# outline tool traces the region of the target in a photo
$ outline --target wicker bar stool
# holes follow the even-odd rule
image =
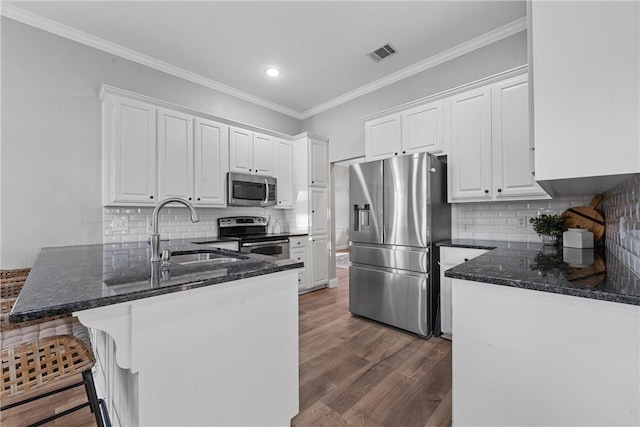
[[[2,376],[1,400],[10,398],[16,402],[3,406],[0,410],[6,410],[80,386],[84,386],[88,401],[30,425],[35,426],[44,424],[88,406],[94,415],[98,426],[110,426],[110,421],[103,401],[97,398],[91,370],[95,363],[95,359],[91,349],[88,330],[69,314],[19,323],[10,323],[8,317],[11,310],[30,269],[0,271],[1,315],[0,319]],[[52,389],[61,380],[78,375],[82,374],[82,381]]]

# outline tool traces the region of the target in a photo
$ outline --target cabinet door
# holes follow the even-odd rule
[[[530,159],[532,151],[532,144],[530,140],[529,125],[528,90],[527,76],[523,75],[497,83],[492,86],[492,123],[493,189],[495,199],[528,197],[545,198],[549,197],[536,182],[531,168]]]
[[[329,258],[328,244],[328,240],[326,236],[314,236],[311,243],[312,255],[311,270],[312,268],[311,286],[314,287],[328,283],[329,279],[329,266],[328,262]]]
[[[418,106],[402,112],[402,154],[408,154],[418,152],[442,152],[443,148],[443,126],[442,101],[438,101],[424,105]]]
[[[327,222],[328,218],[327,211],[327,189],[311,188],[310,191],[310,235],[328,234],[328,227]]]
[[[228,170],[229,147],[228,142],[228,126],[204,119],[196,118],[195,123],[194,142],[195,202],[195,206],[217,206],[222,207],[226,206],[226,174]]]
[[[314,139],[310,139],[310,156],[309,163],[310,174],[309,181],[311,186],[320,187],[326,187],[328,182],[328,147],[326,142]]]
[[[392,157],[401,153],[401,115],[398,113],[390,116],[383,117],[369,121],[365,123],[365,157],[367,161],[377,160]]]
[[[229,171],[234,172],[245,173],[249,174],[253,173],[253,132],[247,131],[247,130],[235,127],[229,127]]]
[[[484,199],[489,200],[493,197],[492,188],[491,129],[491,97],[490,87],[474,90],[452,97],[451,102],[450,122],[451,130],[451,142],[448,173],[449,177],[449,201],[463,201],[467,199]]]
[[[156,131],[156,110],[154,106],[141,102],[124,98],[110,96],[105,99],[103,124],[104,128],[103,146],[107,163],[104,167],[106,173],[103,200],[104,205],[115,204],[155,205],[157,194]]]
[[[192,117],[180,113],[167,110],[158,110],[158,192],[160,200],[170,197],[180,197],[191,201],[193,197],[193,132]]]
[[[253,138],[253,169],[252,173],[267,176],[274,176],[274,152],[276,151],[273,142],[273,138],[270,136],[257,133],[254,133]]]
[[[277,151],[277,171],[276,175],[277,181],[277,195],[278,201],[277,208],[293,208],[293,188],[294,184],[293,171],[293,151],[292,142],[280,139],[276,140]]]

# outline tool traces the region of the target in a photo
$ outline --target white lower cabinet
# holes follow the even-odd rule
[[[326,284],[329,280],[329,253],[328,240],[327,236],[312,236],[311,239],[312,274],[311,279],[311,287],[320,286]]]
[[[308,269],[307,249],[306,243],[308,239],[308,236],[293,236],[289,238],[290,254],[289,258],[296,262],[302,262],[305,264],[305,268],[299,270],[298,275],[298,292],[303,292],[308,289],[308,284],[309,282],[306,277]]]
[[[448,339],[452,339],[452,311],[451,288],[452,279],[444,276],[444,272],[447,270],[488,252],[488,250],[480,249],[453,247],[443,247],[440,247],[440,304],[441,326],[442,336]]]

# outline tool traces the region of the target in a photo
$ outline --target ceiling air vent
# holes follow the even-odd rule
[[[396,53],[396,51],[393,47],[388,44],[385,44],[385,45],[368,54],[368,55],[376,61],[379,61],[391,55]]]

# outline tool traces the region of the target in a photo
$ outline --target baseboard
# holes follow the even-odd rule
[[[338,282],[337,278],[331,278],[328,285],[329,288],[333,288],[337,287]]]

